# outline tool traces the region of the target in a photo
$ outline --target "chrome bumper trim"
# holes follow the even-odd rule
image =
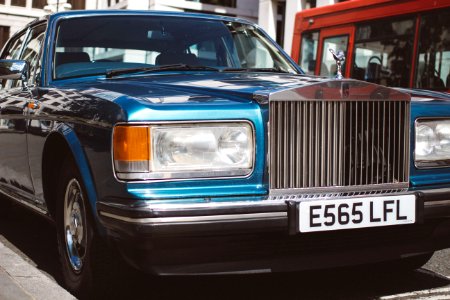
[[[287,212],[256,213],[246,214],[217,215],[203,216],[181,217],[166,217],[144,218],[131,218],[117,215],[102,211],[99,213],[103,216],[111,218],[129,223],[138,224],[146,224],[150,225],[159,224],[173,224],[190,223],[213,222],[236,221],[257,220],[278,219],[283,218],[287,218]]]
[[[256,201],[245,201],[215,202],[187,203],[154,203],[154,200],[142,200],[139,205],[131,206],[121,203],[112,203],[101,201],[100,204],[111,208],[122,209],[136,209],[160,211],[183,211],[209,209],[227,209],[253,207],[275,207],[281,205],[285,205],[287,201],[298,201],[296,202],[312,200],[339,199],[369,197],[377,197],[387,195],[401,195],[414,193],[405,189],[400,189],[398,190],[378,190],[360,191],[349,193],[339,192],[299,194],[294,193],[290,190],[279,190],[273,195],[269,195],[266,200]]]
[[[147,209],[152,210],[163,211],[186,210],[210,209],[213,208],[222,209],[220,208],[228,209],[226,208],[249,207],[274,206],[286,203],[285,202],[286,199],[273,200],[251,201],[243,201],[221,202],[213,202],[191,203],[153,203],[153,200],[142,200],[147,203],[136,206],[131,208],[134,208]],[[130,208],[128,205],[120,204],[117,203],[99,202],[101,204],[110,207],[120,209],[125,209]]]

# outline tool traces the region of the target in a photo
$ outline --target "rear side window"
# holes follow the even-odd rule
[[[364,24],[357,26],[355,41],[354,63],[352,70],[352,78],[363,80],[389,86],[405,87],[409,87],[411,65],[414,40],[414,18],[388,21],[384,20]]]
[[[415,83],[414,87],[426,89],[450,89],[450,10],[444,12],[441,10],[421,17],[420,27],[419,48],[415,76]]]

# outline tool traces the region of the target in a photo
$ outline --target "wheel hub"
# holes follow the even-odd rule
[[[76,273],[80,272],[83,266],[86,250],[85,228],[84,224],[86,219],[86,215],[85,211],[83,198],[80,185],[76,179],[73,179],[67,184],[64,202],[64,220],[65,236],[66,248],[69,261],[72,268]]]

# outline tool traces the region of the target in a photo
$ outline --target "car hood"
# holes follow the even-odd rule
[[[325,79],[300,75],[265,73],[200,73],[190,72],[181,74],[153,74],[149,76],[132,76],[108,79],[99,79],[93,82],[76,83],[64,86],[64,88],[75,88],[112,101],[124,96],[153,104],[175,104],[206,102],[251,102],[255,93],[259,91],[275,91],[298,87],[308,83],[321,82]]]
[[[56,94],[75,92],[88,99],[105,103],[115,106],[121,111],[119,121],[149,121],[194,120],[198,119],[211,120],[224,118],[229,119],[256,120],[260,118],[267,119],[267,107],[260,104],[266,104],[269,99],[285,101],[291,99],[300,99],[309,100],[314,99],[343,100],[390,99],[410,99],[405,93],[377,85],[351,79],[339,80],[299,75],[276,73],[189,72],[178,73],[170,72],[147,75],[137,75],[107,79],[103,78],[88,81],[84,79],[60,82]],[[113,115],[107,111],[98,113]]]

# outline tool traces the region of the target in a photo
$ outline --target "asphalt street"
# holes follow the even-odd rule
[[[410,273],[394,273],[387,267],[379,271],[375,271],[369,267],[353,268],[313,272],[227,276],[152,277],[130,269],[125,269],[111,285],[117,299],[450,299],[450,250],[444,250],[436,253],[425,268]],[[59,281],[58,264],[55,230],[51,224],[20,207],[15,207],[7,218],[0,219],[0,241],[31,264],[47,274],[52,279]]]

